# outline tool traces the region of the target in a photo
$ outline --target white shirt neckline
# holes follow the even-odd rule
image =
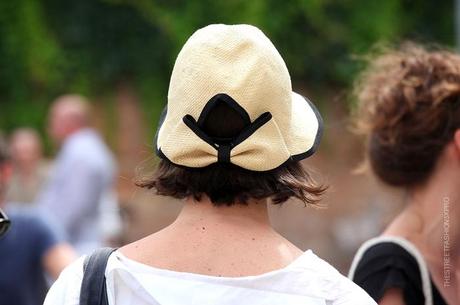
[[[141,263],[126,257],[121,253],[117,251],[110,256],[106,270],[106,280],[109,305],[176,305],[180,304],[197,305],[233,305],[237,303],[243,305],[260,305],[264,304],[281,305],[287,304],[300,305],[377,305],[361,288],[342,275],[325,261],[315,255],[312,250],[307,250],[285,267],[257,275],[238,277],[222,277],[163,269]],[[45,305],[78,305],[82,278],[84,256],[63,272],[48,294]]]
[[[293,268],[300,263],[311,258],[313,254],[312,250],[308,249],[284,267],[270,271],[255,275],[241,276],[230,277],[228,276],[216,276],[197,273],[179,271],[161,268],[145,264],[129,258],[119,251],[118,250],[114,252],[115,257],[126,267],[132,272],[149,273],[153,273],[159,275],[171,277],[210,281],[240,281],[261,279],[279,274],[287,271]]]

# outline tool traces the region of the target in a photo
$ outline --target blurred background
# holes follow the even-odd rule
[[[415,0],[370,1],[366,0],[230,0],[226,1],[142,0],[18,0],[0,2],[0,129],[9,136],[18,128],[28,127],[36,130],[43,143],[43,156],[51,165],[57,151],[47,133],[48,112],[51,102],[60,94],[75,93],[87,96],[92,102],[94,123],[115,155],[118,169],[116,191],[123,221],[122,227],[113,243],[125,243],[154,232],[172,221],[180,209],[180,202],[156,196],[134,186],[133,179],[137,174],[151,170],[157,161],[152,146],[158,117],[166,102],[168,84],[175,58],[188,37],[197,29],[211,23],[248,23],[260,27],[274,43],[285,60],[291,74],[294,90],[308,96],[319,108],[325,120],[325,134],[318,154],[304,162],[323,181],[331,186],[323,202],[326,208],[307,208],[295,201],[271,209],[272,222],[278,231],[304,250],[310,248],[344,272],[348,269],[351,258],[362,241],[379,233],[384,225],[403,205],[405,195],[382,187],[370,174],[358,175],[352,173],[362,160],[363,152],[361,141],[350,132],[349,112],[353,105],[349,95],[354,76],[362,68],[359,59],[377,43],[397,44],[408,39],[427,44],[438,44],[449,47],[455,47],[455,1]]]

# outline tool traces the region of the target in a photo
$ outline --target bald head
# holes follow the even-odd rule
[[[50,113],[50,134],[57,142],[61,142],[74,132],[86,127],[89,125],[90,110],[88,101],[84,97],[77,95],[64,95],[57,98],[53,103]]]

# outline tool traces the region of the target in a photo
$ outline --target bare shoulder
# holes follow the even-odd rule
[[[163,236],[162,231],[158,232],[150,235],[138,240],[134,241],[119,248],[118,251],[127,257],[135,260],[142,261],[148,258],[154,257],[160,255],[164,252],[168,252],[170,245],[174,247],[174,243],[169,242],[164,240]]]
[[[282,237],[272,234],[268,235],[256,234],[251,235],[235,233],[231,238],[223,238],[211,232],[203,232],[190,234],[187,239],[182,236],[172,236],[170,232],[164,232],[160,231],[145,238],[122,247],[119,251],[128,258],[147,265],[170,270],[218,276],[244,276],[257,275],[285,267],[302,255],[303,251]]]

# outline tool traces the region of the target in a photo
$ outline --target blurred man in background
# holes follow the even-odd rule
[[[8,202],[18,204],[26,204],[29,206],[34,203],[38,194],[48,179],[49,167],[43,159],[41,139],[39,135],[35,130],[28,128],[21,128],[14,131],[10,138],[11,159],[13,168],[12,176],[9,184],[6,198]]]
[[[20,213],[8,208],[8,213],[11,223],[9,230],[4,236],[0,237],[0,305],[35,305],[42,304],[47,288],[44,276],[45,272],[55,279],[64,268],[74,260],[75,255],[70,246],[59,241],[46,222],[35,214]],[[4,139],[0,137],[0,208],[7,204],[4,199],[7,186],[11,175],[12,169],[7,148]]]
[[[60,147],[59,153],[55,162],[54,170],[48,184],[40,197],[39,202],[40,207],[49,214],[58,226],[62,229],[68,240],[77,250],[81,254],[87,253],[100,246],[104,240],[101,221],[101,209],[108,205],[114,179],[115,166],[111,153],[97,132],[90,127],[90,113],[89,104],[83,97],[76,95],[66,95],[60,97],[54,102],[50,111],[49,124],[49,131],[51,136]],[[109,204],[115,206],[113,201]]]

